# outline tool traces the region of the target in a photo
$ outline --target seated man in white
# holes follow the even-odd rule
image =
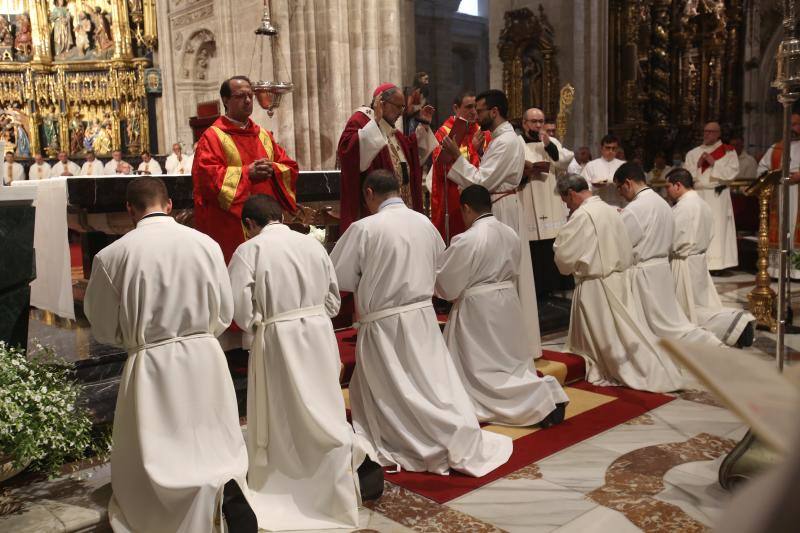
[[[15,161],[14,154],[12,151],[5,152],[4,161],[0,170],[0,174],[2,174],[2,179],[0,182],[3,185],[9,185],[14,181],[18,181],[25,180],[25,176],[24,169],[21,164]]]
[[[512,440],[505,436],[481,430],[470,399],[464,388],[442,337],[432,305],[437,265],[445,246],[440,234],[427,217],[406,207],[399,195],[400,185],[392,172],[376,169],[364,179],[363,190],[366,205],[373,214],[353,223],[341,237],[331,255],[341,290],[354,292],[360,324],[356,349],[356,368],[349,387],[354,430],[368,440],[377,451],[377,461],[383,465],[397,465],[407,470],[448,474],[451,469],[477,478],[506,463],[512,451]]]
[[[347,420],[339,379],[340,358],[331,320],[339,311],[340,297],[334,269],[326,250],[315,238],[293,231],[282,223],[282,208],[275,198],[265,195],[249,196],[242,209],[242,221],[250,238],[238,247],[231,259],[229,267],[235,307],[234,317],[237,324],[251,339],[248,378],[248,425],[247,440],[250,463],[248,473],[251,500],[262,529],[286,530],[358,527],[359,490],[356,470],[365,458],[365,453]]]
[[[216,337],[228,328],[234,311],[229,278],[220,246],[202,233],[177,223],[169,214],[173,205],[160,178],[144,177],[131,181],[127,189],[127,209],[137,227],[96,254],[83,306],[96,341],[123,348],[128,354],[119,389],[114,419],[111,470],[112,499],[109,504],[109,521],[115,532],[155,532],[210,533],[219,529],[218,509],[222,509],[229,531],[257,533],[256,517],[246,501],[247,450],[240,426],[235,392],[226,359]]]
[[[562,274],[574,274],[576,287],[573,295],[569,329],[565,350],[582,356],[586,361],[588,382],[597,385],[623,385],[636,389],[654,392],[678,391],[683,385],[683,377],[671,358],[656,345],[657,339],[648,328],[635,306],[631,292],[629,270],[633,260],[633,250],[621,217],[616,208],[593,196],[584,177],[570,174],[558,181],[558,190],[570,211],[569,220],[561,229],[554,245],[556,263]]]
[[[754,316],[745,310],[723,307],[709,272],[705,253],[711,241],[714,224],[713,214],[709,206],[693,189],[694,181],[691,173],[684,169],[675,169],[667,175],[667,194],[675,203],[672,209],[675,225],[670,265],[675,282],[677,299],[683,311],[692,322],[714,333],[721,341],[730,346],[746,347],[753,345],[755,320]]]
[[[45,161],[41,153],[36,153],[34,156],[34,163],[29,167],[28,176],[28,180],[39,180],[50,178],[51,168],[50,164]]]
[[[621,195],[629,202],[622,212],[622,218],[633,249],[633,264],[631,268],[632,294],[641,314],[654,334],[659,337],[720,345],[720,341],[710,332],[690,322],[678,304],[669,263],[675,225],[671,209],[665,200],[647,185],[644,171],[637,163],[627,162],[616,171],[613,180]]]
[[[62,151],[58,153],[58,162],[53,165],[51,169],[51,177],[66,176],[76,176],[80,175],[81,167],[68,159],[66,152]]]
[[[99,176],[104,174],[104,166],[102,162],[96,158],[95,154],[92,150],[87,151],[86,160],[82,165],[80,174],[83,176]]]
[[[516,232],[493,217],[491,195],[487,189],[479,185],[472,185],[461,191],[459,208],[468,231],[454,237],[449,248],[442,254],[436,282],[436,296],[456,302],[451,311],[444,331],[445,341],[466,390],[472,400],[479,421],[516,426],[527,426],[539,423],[546,427],[563,421],[567,397],[558,381],[552,376],[538,377],[530,353],[525,347],[521,306],[513,281],[519,274],[520,243]]]
[[[191,156],[188,156],[182,153],[182,147],[180,143],[174,143],[172,147],[172,153],[165,159],[165,168],[167,174],[175,174],[182,175],[191,173],[192,163],[193,161]]]
[[[152,158],[151,154],[147,151],[143,151],[141,155],[142,161],[138,167],[138,173],[146,175],[159,175],[163,174],[162,168],[158,162]]]
[[[122,158],[122,152],[119,150],[114,150],[112,153],[112,158],[105,164],[104,169],[104,173],[107,175],[113,175],[118,174],[118,166],[124,163],[127,164]]]

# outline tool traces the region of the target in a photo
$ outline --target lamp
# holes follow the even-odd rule
[[[263,71],[262,72],[262,79],[253,84],[253,89],[256,99],[261,107],[266,110],[271,118],[274,114],[274,110],[279,107],[283,95],[293,90],[293,83],[289,81],[269,81],[263,80]],[[261,21],[258,27],[255,31],[257,43],[260,42],[260,47],[255,46],[261,50],[260,61],[263,70],[263,58],[265,44],[269,43],[275,63],[283,63],[280,61],[280,51],[276,44],[272,39],[278,36],[278,30],[271,22],[269,10],[269,0],[264,0],[264,9]]]

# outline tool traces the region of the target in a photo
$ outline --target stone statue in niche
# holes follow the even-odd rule
[[[20,59],[28,59],[32,54],[32,39],[31,22],[28,14],[23,13],[23,14],[17,16],[15,24],[16,26],[16,36],[14,42],[15,49]]]
[[[54,46],[54,52],[56,56],[61,56],[68,52],[71,47],[74,46],[74,42],[72,32],[72,21],[70,13],[68,9],[66,0],[55,0],[55,4],[50,13],[50,21],[53,29],[52,30]]]
[[[207,77],[207,72],[209,65],[210,56],[209,52],[207,48],[203,47],[198,52],[196,60],[195,77],[200,80],[205,80]]]

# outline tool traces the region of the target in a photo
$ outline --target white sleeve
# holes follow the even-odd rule
[[[329,280],[328,287],[328,292],[325,299],[325,305],[326,313],[331,317],[335,317],[339,312],[341,305],[341,299],[338,282],[334,266],[330,258],[324,248],[320,245],[323,249],[323,253]]]
[[[473,184],[482,185],[491,192],[495,192],[502,183],[506,182],[509,175],[517,176],[515,186],[519,184],[524,166],[524,143],[520,137],[514,135],[501,143],[498,143],[499,139],[495,139],[490,143],[489,148],[481,160],[479,168],[474,167],[465,157],[458,157],[446,177],[464,189]]]
[[[453,238],[450,246],[440,255],[436,278],[435,291],[436,296],[448,301],[456,300],[468,286],[471,272],[471,251],[468,246],[468,241],[463,240],[462,235],[458,235]]]
[[[388,141],[381,131],[378,124],[375,120],[370,119],[367,125],[358,130],[359,164],[361,173],[367,170],[376,156],[388,143]]]
[[[100,256],[95,256],[93,261],[92,270],[84,298],[84,312],[91,325],[92,334],[98,342],[115,346],[122,346],[123,342],[122,334],[119,322],[121,301],[120,296],[105,267]]]
[[[330,256],[335,272],[336,277],[341,291],[355,292],[360,281],[361,275],[361,261],[362,235],[363,231],[358,223],[350,226],[340,238],[336,244]]]
[[[638,218],[633,211],[627,208],[622,210],[621,215],[632,246],[635,247],[640,240],[644,237],[644,232]]]
[[[436,137],[430,126],[423,124],[419,124],[415,131],[417,141],[420,163],[423,163],[434,150],[438,144]]]
[[[758,176],[770,170],[773,147],[770,147],[765,153],[761,159],[758,164]]]
[[[241,256],[238,249],[232,257],[228,269],[234,310],[233,319],[235,322],[243,331],[251,333],[254,331],[253,325],[257,319],[255,316],[255,278],[253,269]]]
[[[735,179],[739,172],[739,164],[738,157],[735,150],[731,150],[713,164],[710,169],[711,175],[711,179],[718,182],[727,182]]]

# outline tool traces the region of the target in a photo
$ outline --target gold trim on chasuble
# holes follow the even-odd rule
[[[274,162],[274,149],[271,138],[265,129],[261,128],[259,134],[259,138],[263,145],[267,154],[267,158],[273,161],[274,167],[280,171],[280,176],[275,176],[281,180],[288,195],[291,197],[292,201],[296,201],[296,196],[291,183],[291,169],[287,166],[280,163]]]
[[[232,204],[242,175],[242,162],[237,148],[231,136],[224,132],[219,128],[215,126],[210,127],[216,134],[219,140],[226,158],[227,168],[222,186],[218,197],[218,201],[221,208],[227,211]]]

